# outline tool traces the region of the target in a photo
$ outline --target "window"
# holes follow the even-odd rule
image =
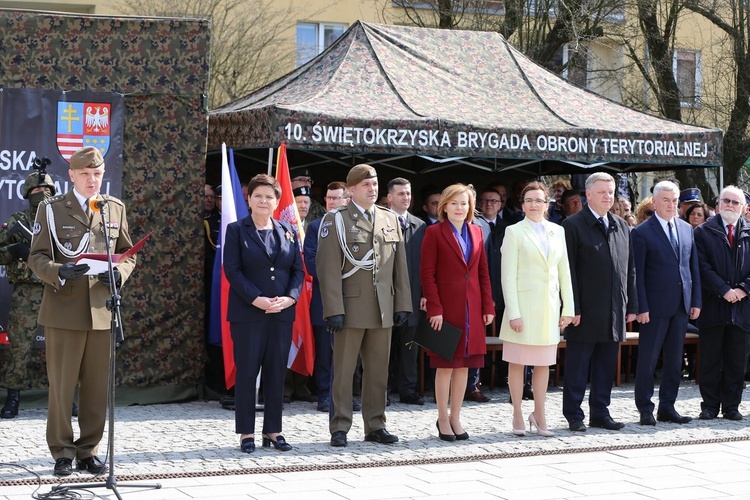
[[[347,25],[343,24],[321,23],[298,23],[296,35],[296,66],[298,67],[306,63],[322,52],[327,48],[346,31]]]
[[[673,56],[673,71],[678,89],[681,107],[699,107],[701,99],[701,86],[702,82],[701,67],[701,53],[697,51],[681,50],[675,50]]]

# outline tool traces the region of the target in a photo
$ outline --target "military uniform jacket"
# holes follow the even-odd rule
[[[90,223],[72,190],[66,194],[51,198],[40,204],[33,230],[33,236],[29,261],[30,268],[46,283],[39,315],[39,325],[74,330],[106,330],[110,328],[111,314],[106,308],[106,302],[110,297],[109,287],[101,282],[94,276],[85,276],[77,280],[66,280],[64,285],[59,278],[59,268],[65,263],[74,261],[76,257],[68,257],[62,254],[51,233],[56,234],[59,244],[70,250],[76,250],[86,234],[91,235],[85,253],[106,253],[101,212],[95,212]],[[122,253],[131,248],[132,244],[128,231],[125,206],[121,201],[108,195],[100,194],[100,198],[108,201],[105,208],[112,254]],[[134,256],[118,266],[123,284],[135,268],[136,260]],[[49,205],[54,225],[48,214]]]
[[[354,203],[326,213],[320,227],[316,263],[316,268],[321,291],[324,318],[345,314],[344,328],[392,328],[394,312],[412,312],[412,302],[404,242],[396,213],[375,205],[373,224],[366,220]],[[344,256],[339,237],[354,259],[363,259],[369,250],[373,250],[374,269],[361,269],[343,280],[341,276],[351,271],[355,266]],[[339,234],[335,220],[336,213],[340,214],[343,224],[343,234]]]
[[[0,265],[5,265],[9,283],[14,284],[19,284],[24,283],[42,285],[41,280],[31,270],[26,261],[14,258],[8,253],[7,247],[13,244],[25,242],[30,245],[31,239],[31,233],[33,225],[33,214],[31,214],[31,207],[26,210],[17,212],[10,217],[0,230]],[[24,227],[14,229],[15,224],[19,224]],[[8,235],[12,229],[14,234]]]

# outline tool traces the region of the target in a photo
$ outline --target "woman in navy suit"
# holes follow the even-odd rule
[[[295,316],[295,305],[300,293],[304,278],[298,237],[290,225],[271,219],[282,192],[278,183],[272,176],[262,174],[254,177],[248,184],[248,199],[251,215],[227,226],[223,254],[224,270],[230,286],[227,316],[234,345],[234,355],[236,368],[235,407],[236,432],[240,434],[241,450],[247,453],[255,451],[254,433],[255,427],[255,381],[262,367],[264,392],[263,447],[271,446],[284,452],[292,449],[281,434],[282,426],[283,387]]]
[[[451,361],[446,361],[430,351],[430,365],[436,369],[435,394],[438,411],[437,427],[439,438],[446,441],[464,440],[470,438],[460,423],[460,412],[467,384],[468,368],[480,368],[484,366],[484,356],[486,352],[485,327],[493,321],[495,311],[481,227],[470,223],[474,217],[475,193],[472,187],[455,183],[444,190],[438,208],[439,222],[426,229],[422,246],[420,273],[423,293],[426,300],[426,312],[432,329],[440,331],[444,320],[463,331]]]

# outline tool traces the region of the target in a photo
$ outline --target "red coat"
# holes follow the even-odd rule
[[[482,315],[495,314],[487,261],[481,227],[469,223],[468,228],[472,243],[472,250],[468,264],[464,260],[463,253],[448,220],[426,228],[422,246],[420,271],[423,294],[427,301],[427,318],[442,314],[443,320],[464,330],[453,357],[465,357],[466,335],[466,309],[468,305],[470,331],[469,329],[468,355],[486,354],[485,327]]]

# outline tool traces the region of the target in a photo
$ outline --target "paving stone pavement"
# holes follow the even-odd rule
[[[364,442],[361,417],[356,415],[347,448],[330,448],[327,414],[317,412],[314,403],[294,402],[284,406],[284,434],[295,449],[286,453],[261,448],[258,434],[258,449],[252,455],[239,452],[233,412],[222,409],[216,401],[205,401],[116,408],[115,439],[116,476],[121,479],[169,478],[330,469],[486,460],[511,457],[621,449],[659,447],[670,445],[741,440],[750,440],[749,417],[737,423],[720,418],[710,421],[695,420],[687,425],[660,423],[655,427],[640,427],[633,399],[633,384],[613,389],[611,415],[626,424],[624,429],[615,432],[589,428],[585,433],[571,433],[561,412],[562,390],[554,388],[549,391],[547,401],[548,428],[556,432],[556,437],[546,438],[533,434],[518,438],[510,435],[512,406],[508,403],[508,389],[492,391],[492,401],[487,403],[466,402],[462,409],[462,422],[472,439],[462,442],[446,443],[438,440],[434,423],[437,415],[436,406],[428,396],[423,407],[401,404],[396,396],[387,411],[388,430],[398,435],[401,441],[391,446]],[[47,485],[60,481],[52,475],[53,461],[49,455],[45,440],[46,409],[23,410],[17,419],[0,421],[0,462],[21,465],[40,475]],[[684,380],[676,406],[680,413],[696,418],[700,410],[700,397],[697,384]],[[27,471],[0,465],[0,486],[26,482],[33,478]],[[93,479],[90,475],[75,472],[65,482],[84,482]],[[746,395],[739,410],[750,415],[750,406]],[[98,455],[103,459],[107,448],[107,430]],[[525,415],[533,409],[533,401],[523,401]]]

